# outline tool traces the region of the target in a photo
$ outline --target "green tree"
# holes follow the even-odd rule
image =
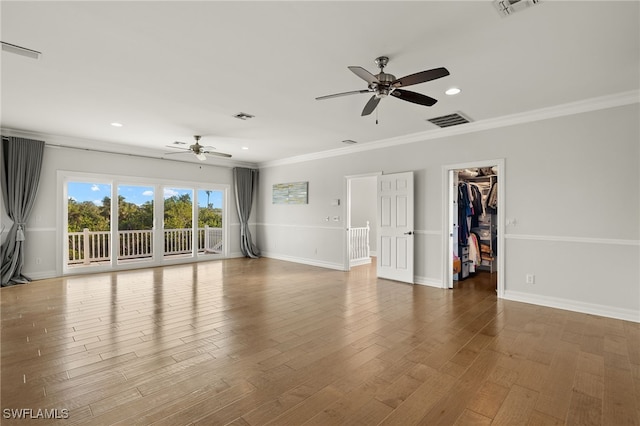
[[[118,224],[119,230],[148,230],[153,228],[153,201],[148,201],[139,206],[133,203],[127,202],[123,196],[118,196],[118,215],[119,213]]]
[[[110,227],[111,201],[110,197],[104,197],[101,205],[97,205],[90,201],[78,202],[72,199],[68,200],[68,232],[81,232],[85,227],[92,231],[108,231]],[[118,196],[118,230],[147,230],[153,228],[154,206],[153,201],[149,201],[139,206],[133,203],[127,202],[124,196]],[[182,194],[165,199],[164,218],[165,229],[183,229],[192,227],[192,203],[190,194]],[[199,208],[198,215],[198,226],[203,228],[205,224],[211,227],[222,227],[222,209],[209,207]]]
[[[220,208],[204,207],[200,207],[198,210],[198,227],[202,228],[206,225],[216,228],[222,228],[222,212]]]
[[[170,197],[164,200],[164,225],[165,229],[177,229],[192,228],[192,203],[190,194],[183,194]]]
[[[78,202],[73,199],[68,199],[68,232],[81,232],[85,227],[92,231],[108,231],[110,228],[110,217],[109,210],[105,210],[104,206],[105,200],[110,207],[110,201],[109,197],[104,197],[102,206],[98,206],[90,201]]]

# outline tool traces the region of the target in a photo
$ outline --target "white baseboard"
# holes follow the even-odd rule
[[[622,308],[618,308],[609,306],[576,301],[567,299],[536,295],[527,293],[506,290],[504,294],[503,298],[508,300],[538,305],[566,310],[588,314],[612,318],[639,323],[640,323],[640,311]]]
[[[35,281],[36,280],[42,280],[47,279],[54,278],[58,277],[57,271],[53,270],[49,271],[31,272],[24,272],[24,275]]]
[[[340,263],[334,263],[322,261],[317,260],[284,255],[263,251],[261,256],[265,257],[280,260],[296,263],[298,263],[325,268],[343,271],[344,269],[344,265]]]
[[[366,258],[351,260],[350,263],[350,267],[354,267],[367,264],[371,264],[371,258],[369,257],[370,258]]]
[[[428,286],[438,288],[442,288],[442,280],[433,278],[417,276],[415,276],[414,279],[414,284],[416,284]]]

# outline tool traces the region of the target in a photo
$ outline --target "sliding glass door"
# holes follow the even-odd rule
[[[68,268],[86,265],[109,264],[111,260],[111,184],[107,182],[89,182],[69,181],[66,188],[66,236],[67,240],[66,249],[67,256],[66,260]]]
[[[127,177],[121,179],[116,176],[96,176],[89,174],[65,172],[70,174],[58,177],[65,200],[63,204],[63,253],[67,253],[62,264],[62,272],[66,273],[87,268],[106,270],[113,268],[127,268],[143,262],[153,265],[181,262],[202,258],[226,257],[227,251],[226,197],[229,189],[227,185],[211,185],[204,188],[198,184],[164,182]]]
[[[117,206],[118,228],[118,263],[127,263],[152,260],[154,251],[154,186],[124,185],[120,184],[118,188],[118,202]]]
[[[201,189],[197,191],[198,207],[198,253],[203,255],[220,254],[224,253],[224,228],[223,223],[224,191],[211,189]]]
[[[164,189],[164,254],[165,258],[170,257],[190,257],[194,255],[193,250],[193,241],[194,237],[193,226],[193,189],[166,187]]]

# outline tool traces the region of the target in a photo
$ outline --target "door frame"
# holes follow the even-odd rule
[[[343,246],[344,250],[343,255],[343,270],[347,272],[351,270],[350,261],[350,247],[349,230],[351,226],[351,181],[355,179],[371,177],[376,177],[382,175],[382,171],[374,172],[361,174],[344,176],[344,197],[343,214],[345,226],[343,237]]]
[[[56,236],[58,249],[56,255],[56,271],[58,276],[64,276],[100,272],[108,272],[120,270],[127,270],[196,262],[227,258],[230,254],[229,243],[230,234],[229,213],[231,207],[229,203],[229,194],[232,187],[228,184],[205,183],[190,181],[170,180],[113,174],[108,174],[57,170],[56,175],[57,186],[56,191],[57,227]],[[154,254],[150,260],[132,263],[118,263],[116,252],[112,250],[112,255],[108,265],[98,265],[85,268],[70,269],[66,264],[68,250],[67,223],[68,214],[67,201],[67,184],[71,181],[106,183],[111,185],[111,200],[117,199],[118,193],[117,189],[119,185],[142,185],[154,187]],[[163,251],[163,238],[156,237],[163,232],[164,200],[163,191],[164,187],[183,187],[193,190],[192,211],[192,228],[197,229],[197,218],[198,190],[217,190],[223,192],[223,253],[217,254],[198,255],[194,237],[192,256],[187,258],[165,259]],[[117,203],[112,203],[111,218],[111,234],[112,241],[117,241],[118,214],[117,209]],[[117,247],[116,243],[110,247]]]
[[[506,184],[505,173],[505,158],[500,159],[486,160],[447,165],[442,165],[442,205],[443,253],[442,276],[443,278],[442,287],[448,289],[453,281],[453,264],[452,229],[450,229],[450,220],[453,202],[450,189],[453,183],[450,178],[451,171],[469,168],[490,167],[497,166],[498,186],[497,221],[497,241],[498,245],[497,262],[497,294],[498,298],[503,298],[505,289],[505,245],[504,230],[505,206],[505,188]]]

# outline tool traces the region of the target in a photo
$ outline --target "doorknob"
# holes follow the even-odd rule
[[[413,235],[413,231],[407,231],[409,232],[405,232],[404,235]]]

